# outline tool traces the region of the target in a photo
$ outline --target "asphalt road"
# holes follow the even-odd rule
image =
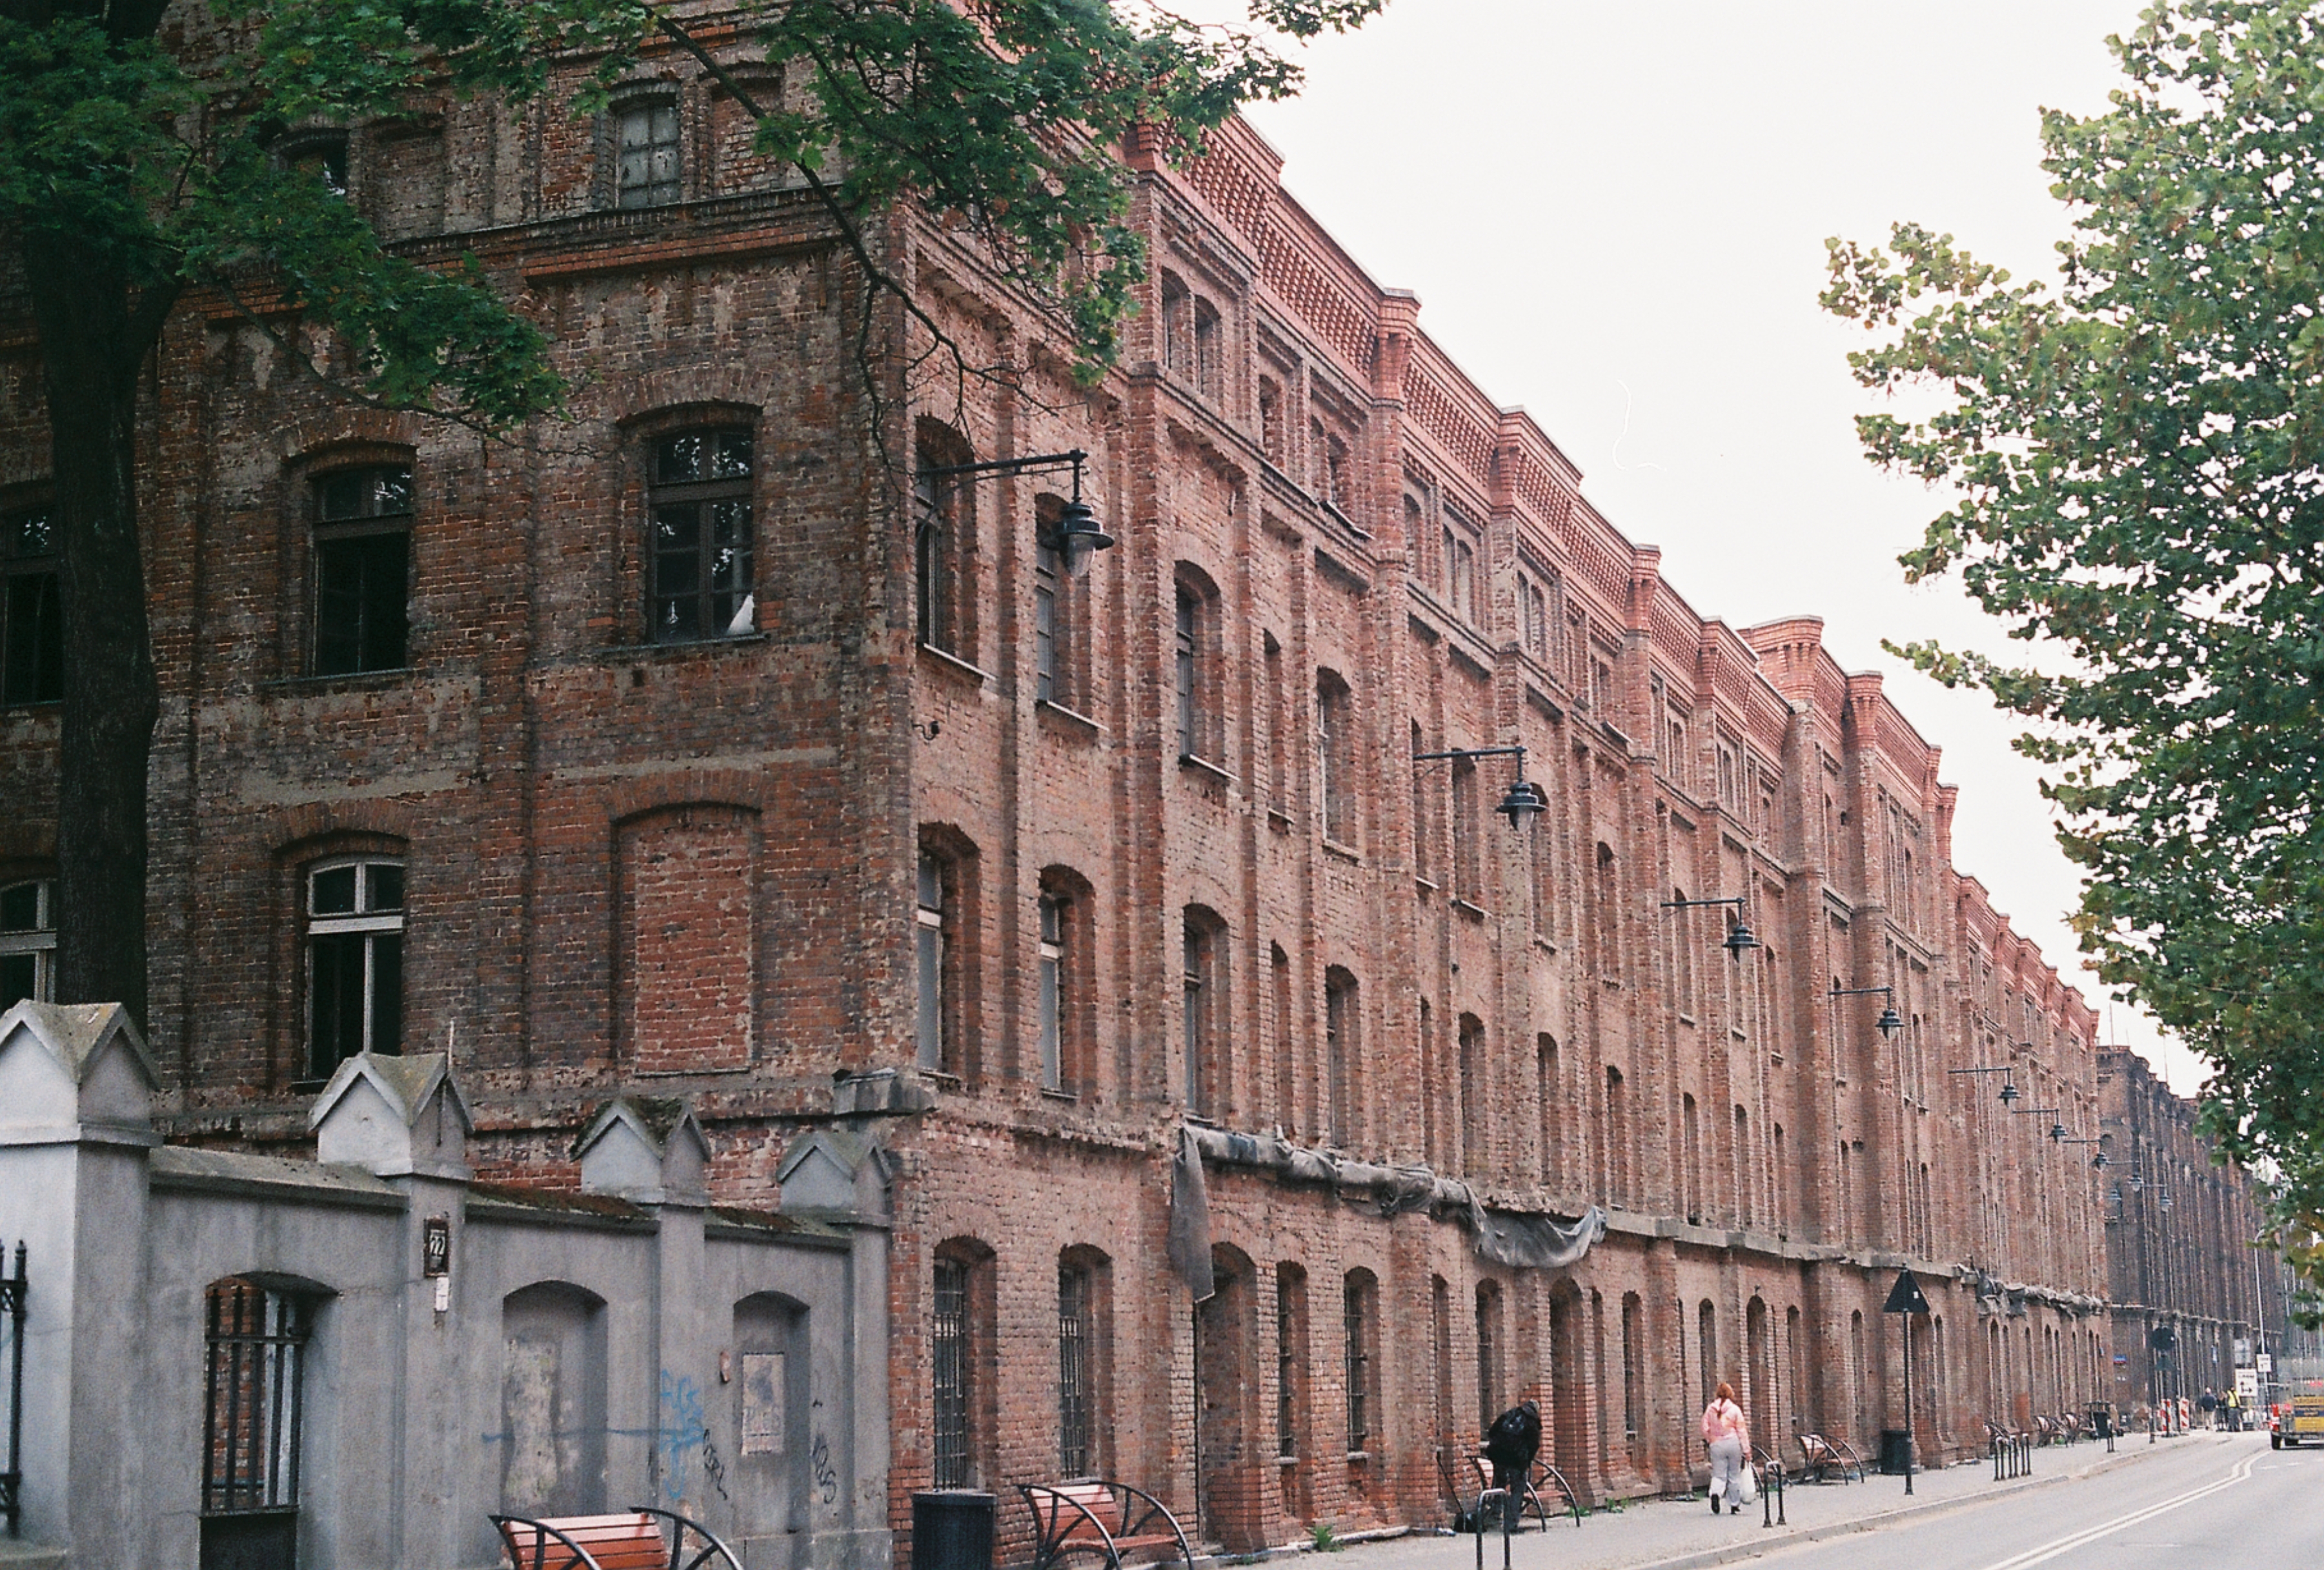
[[[2061,1570],[2227,1570],[2227,1566],[2324,1567],[2324,1446],[2273,1453],[2262,1434],[2206,1444],[2051,1488],[2016,1492],[1881,1529],[1770,1552],[1759,1562],[1788,1570],[2027,1570],[2048,1565]]]

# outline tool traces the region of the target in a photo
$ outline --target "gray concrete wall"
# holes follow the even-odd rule
[[[25,1542],[62,1549],[67,1565],[185,1570],[201,1558],[206,1294],[221,1279],[247,1277],[315,1304],[301,1389],[298,1563],[302,1570],[477,1570],[501,1562],[488,1515],[549,1497],[606,1510],[651,1503],[694,1517],[728,1538],[752,1570],[884,1570],[888,1563],[884,1166],[864,1148],[811,1135],[825,1167],[853,1161],[812,1213],[777,1216],[709,1212],[698,1193],[688,1120],[662,1139],[632,1118],[583,1159],[584,1181],[610,1173],[631,1194],[549,1195],[471,1186],[457,1156],[466,1113],[449,1076],[412,1058],[338,1077],[318,1104],[318,1150],[361,1150],[368,1167],[159,1147],[140,1122],[151,1067],[126,1020],[27,1004],[0,1014],[0,1239],[27,1241],[32,1278],[25,1378]],[[442,1306],[421,1262],[428,1218],[450,1224],[450,1276]],[[640,1187],[641,1141],[672,1178]],[[752,1434],[743,1433],[748,1372],[759,1373]],[[331,1126],[360,1108],[359,1131]]]

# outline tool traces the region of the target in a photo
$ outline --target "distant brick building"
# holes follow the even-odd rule
[[[1069,380],[1062,341],[948,229],[898,216],[887,263],[973,359],[1017,371],[956,401],[883,359],[877,410],[850,349],[863,285],[812,199],[750,153],[742,114],[683,60],[641,71],[596,119],[466,104],[306,139],[408,255],[475,254],[555,336],[575,417],[511,446],[335,400],[222,300],[189,302],[154,364],[143,497],[165,714],[155,748],[152,1040],[178,1138],[295,1148],[313,1085],[360,1049],[448,1050],[472,1097],[483,1175],[570,1187],[575,1134],[614,1093],[687,1098],[709,1141],[712,1194],[762,1204],[802,1123],[875,1134],[894,1163],[892,1520],[904,1532],[913,1490],[1108,1473],[1160,1492],[1231,1551],[1299,1531],[1441,1519],[1441,1464],[1521,1395],[1542,1399],[1553,1458],[1593,1498],[1687,1486],[1706,1387],[1734,1380],[1764,1447],[1819,1429],[1871,1446],[1905,1417],[1891,1282],[1910,1265],[1935,1311],[1915,1332],[1914,1421],[1925,1457],[1982,1446],[1981,1423],[2114,1395],[2104,1180],[2086,1160],[2101,1116],[2094,1013],[1954,866],[1938,751],[1803,618],[1742,630],[1705,619],[1580,494],[1580,471],[1527,417],[1493,403],[1279,187],[1276,155],[1240,125],[1183,176],[1132,149],[1154,272],[1122,365],[1086,393]],[[29,988],[52,907],[54,711],[0,708],[0,895]],[[1,283],[0,504],[19,525],[10,572],[35,577],[47,437],[36,350],[13,280]],[[1214,1293],[1198,1307],[1165,1256],[1181,1126],[1245,1136],[1205,1172]],[[1065,478],[924,471],[1082,448],[1084,494],[1119,543],[1076,579],[1047,547]],[[1576,1218],[1600,1205],[1607,1234],[1571,1268],[1517,1269],[1480,1256],[1471,1216]],[[1525,830],[1497,817],[1516,760],[1415,754],[1516,746],[1547,808]],[[1762,947],[1729,956],[1726,910],[1674,904],[1735,897]],[[892,300],[872,301],[881,333],[911,334]],[[1012,1497],[1001,1514],[1008,1556],[1027,1528]]]
[[[2194,1399],[2207,1390],[2222,1395],[2236,1386],[2235,1370],[2257,1351],[2308,1350],[2312,1343],[2284,1318],[2288,1290],[2283,1261],[2256,1246],[2264,1225],[2247,1183],[2236,1168],[2215,1164],[2210,1141],[2196,1133],[2194,1103],[2173,1094],[2141,1057],[2116,1049],[2099,1055],[2102,1146],[2109,1160],[2103,1185],[2116,1362],[2116,1399],[2126,1406],[2166,1397]]]

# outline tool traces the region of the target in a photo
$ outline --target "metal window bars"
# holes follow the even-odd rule
[[[0,1277],[0,1319],[8,1328],[7,1353],[9,1367],[6,1471],[0,1471],[0,1516],[5,1516],[10,1538],[20,1536],[22,1513],[22,1448],[23,1361],[28,1292],[27,1245],[20,1240],[15,1250],[13,1276]]]
[[[304,1352],[312,1329],[312,1307],[302,1299],[236,1277],[217,1283],[208,1290],[207,1305],[205,1433],[202,1510],[206,1516],[295,1511],[299,1501]]]

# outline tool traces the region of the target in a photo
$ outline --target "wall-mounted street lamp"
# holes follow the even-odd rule
[[[1681,910],[1702,907],[1735,907],[1735,914],[1722,946],[1738,962],[1745,953],[1764,947],[1749,928],[1743,914],[1745,900],[1742,896],[1701,899],[1684,899],[1662,902],[1662,909]]]
[[[2069,1137],[2059,1141],[2065,1144],[2086,1145],[2101,1143],[2103,1136]],[[2111,1163],[2111,1159],[2102,1150],[2092,1158],[2091,1165],[2094,1169],[2102,1170]]]
[[[1523,762],[1526,749],[1521,745],[1461,749],[1414,753],[1415,762],[1472,760],[1485,757],[1509,756],[1517,759],[1517,774],[1502,800],[1493,810],[1508,817],[1513,829],[1522,830],[1529,827],[1533,819],[1547,808],[1546,794],[1538,785],[1523,778]]]
[[[2049,1115],[2053,1119],[2048,1136],[2054,1141],[2064,1141],[2068,1131],[2061,1122],[2057,1121],[2061,1115],[2061,1108],[2028,1108],[2014,1110],[2013,1115]]]
[[[1842,988],[1834,979],[1828,996],[1836,999],[1850,996],[1881,994],[1888,1001],[1876,1021],[1876,1027],[1885,1038],[1891,1038],[1903,1028],[1903,1020],[1894,1007],[1894,985],[1851,988]]]
[[[1981,1076],[1998,1073],[2006,1076],[1998,1095],[2005,1107],[2008,1107],[2017,1100],[2020,1094],[2014,1084],[2014,1067],[2007,1065],[1982,1066],[1946,1070],[1949,1076]]]
[[[1083,470],[1089,455],[1083,449],[925,468],[918,472],[926,478],[990,475],[1019,475],[1063,471],[1069,468],[1073,476],[1073,493],[1054,526],[1046,531],[1041,543],[1057,550],[1068,576],[1083,577],[1094,552],[1112,547],[1115,540],[1101,529],[1090,506],[1082,498]]]

